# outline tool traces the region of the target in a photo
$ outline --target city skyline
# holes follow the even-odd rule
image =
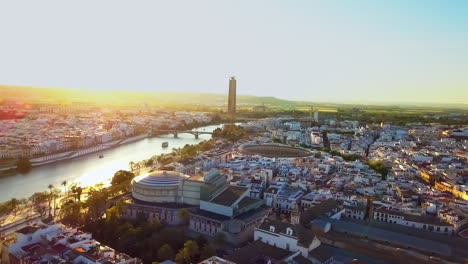
[[[242,84],[237,93],[259,96],[272,96],[285,99],[327,102],[414,102],[463,103],[468,101],[467,81],[468,37],[464,29],[468,23],[466,16],[467,4],[456,1],[440,4],[434,0],[429,3],[421,1],[405,2],[362,1],[357,4],[300,1],[294,4],[277,2],[225,2],[201,1],[196,3],[184,2],[187,9],[181,10],[177,4],[145,1],[132,5],[121,2],[81,3],[72,5],[47,2],[33,3],[28,10],[15,3],[2,3],[0,28],[6,41],[1,43],[0,84],[77,88],[103,90],[127,90],[225,93],[225,79],[232,75],[242,77]]]
[[[271,264],[394,263],[468,263],[468,15],[468,2],[459,0],[444,1],[428,0],[285,1],[275,0],[186,0],[172,1],[150,0],[126,1],[122,0],[80,1],[0,1],[0,164],[0,264],[193,264]]]

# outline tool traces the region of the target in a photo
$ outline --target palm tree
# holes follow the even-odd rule
[[[129,163],[130,171],[133,173],[135,173],[136,165],[135,167],[136,163],[132,161],[130,162]]]
[[[83,190],[81,186],[78,186],[76,189],[76,194],[78,201],[81,201],[81,195]]]
[[[49,197],[49,216],[51,216],[51,208],[52,210],[51,204],[53,197],[52,191],[54,187],[51,183],[50,185],[49,183],[48,188],[50,192],[49,195],[48,199]]]
[[[66,197],[67,195],[67,187],[68,183],[65,179],[61,184],[64,188],[64,191]]]
[[[73,196],[75,203],[77,199],[76,196],[77,190],[77,186],[76,184],[72,184],[70,188],[71,192],[73,195]]]
[[[52,195],[54,199],[54,204],[53,202],[54,208],[54,219],[56,215],[57,206],[56,203],[56,199],[59,198],[59,193],[60,191],[56,189],[56,193],[55,191]]]

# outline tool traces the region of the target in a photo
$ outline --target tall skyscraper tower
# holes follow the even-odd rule
[[[229,85],[228,104],[228,114],[233,115],[237,114],[236,113],[236,81],[235,77],[231,77],[229,81]]]

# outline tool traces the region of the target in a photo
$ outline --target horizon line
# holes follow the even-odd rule
[[[447,102],[425,101],[416,102],[412,101],[385,101],[375,100],[377,101],[369,100],[358,101],[354,100],[345,101],[337,100],[338,101],[319,100],[315,101],[307,100],[287,99],[274,96],[259,95],[241,94],[237,94],[237,96],[248,96],[260,98],[271,98],[279,100],[283,100],[293,102],[297,102],[327,104],[360,105],[372,106],[373,105],[380,106],[384,105],[389,106],[396,106],[400,105],[409,106],[417,106],[422,104],[426,107],[428,107],[427,104],[437,104],[433,107],[439,107],[448,106],[468,107],[468,103],[456,102]],[[8,88],[4,86],[11,86],[27,88],[52,89],[77,90],[91,90],[97,92],[105,92],[119,91],[126,92],[144,92],[149,93],[153,92],[166,93],[177,93],[200,94],[206,94],[226,96],[227,98],[228,94],[227,93],[205,92],[172,91],[149,90],[133,89],[111,89],[87,88],[65,87],[43,86],[18,85],[16,84],[0,84],[0,88]]]

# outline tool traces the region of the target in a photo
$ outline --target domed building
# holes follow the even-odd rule
[[[212,237],[220,232],[224,233],[228,242],[234,244],[242,243],[252,238],[254,230],[270,212],[270,208],[264,204],[263,200],[251,198],[249,188],[229,185],[225,176],[221,175],[218,170],[213,169],[208,172],[200,172],[194,175],[188,175],[173,171],[157,171],[141,175],[134,178],[131,185],[131,196],[127,201],[127,207],[122,217],[130,218],[143,217],[149,220],[158,220],[170,224],[181,224],[182,220],[179,213],[182,209],[187,209],[189,218],[188,225],[189,230],[204,236]]]
[[[145,202],[158,203],[175,203],[191,205],[199,205],[201,188],[204,184],[204,179],[201,177],[192,177],[178,172],[170,171],[157,171],[135,177],[132,181],[132,195],[134,199]]]
[[[129,218],[136,218],[138,214],[142,214],[150,220],[158,220],[163,221],[169,224],[179,224],[181,220],[178,216],[180,210],[185,209],[198,208],[200,204],[200,200],[214,192],[218,192],[228,187],[227,179],[220,174],[216,169],[204,174],[196,174],[192,176],[173,171],[156,171],[138,176],[133,179],[131,185],[131,196],[127,203],[127,207],[123,216]]]

